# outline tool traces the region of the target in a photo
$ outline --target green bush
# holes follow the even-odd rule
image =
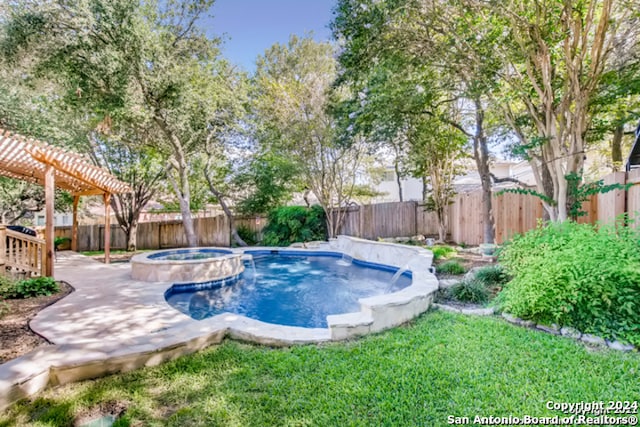
[[[428,249],[432,251],[433,255],[433,260],[436,261],[444,258],[448,258],[457,254],[454,248],[447,246],[437,245],[429,248]]]
[[[63,246],[71,242],[71,238],[67,237],[58,236],[54,238],[54,246],[56,250],[60,250]]]
[[[53,278],[49,277],[40,277],[19,281],[15,287],[15,298],[25,298],[41,296],[46,296],[54,294],[60,291],[60,288]]]
[[[254,231],[249,227],[244,225],[239,225],[237,229],[238,234],[242,240],[246,243],[251,246],[257,245],[259,241],[258,237],[258,233]]]
[[[474,276],[475,280],[482,282],[486,286],[490,286],[503,285],[509,281],[509,278],[503,267],[500,265],[494,265],[481,268],[476,271]]]
[[[3,299],[16,298],[16,281],[10,277],[0,274],[0,298]]]
[[[269,213],[267,226],[263,229],[263,244],[267,246],[287,246],[293,243],[298,242],[321,240],[327,240],[326,224],[324,211],[321,206],[316,205],[309,208],[298,206],[288,206],[275,209]]]
[[[473,279],[475,280],[465,280],[458,283],[447,289],[446,294],[449,299],[453,299],[461,302],[465,302],[477,304],[485,304],[489,299],[490,293],[486,286],[483,282]]]
[[[451,260],[436,266],[437,273],[446,274],[457,275],[464,274],[467,270],[459,262],[454,260]]]
[[[501,309],[516,316],[542,323],[572,326],[584,332],[591,333],[610,339],[619,339],[640,346],[640,234],[634,229],[621,226],[597,226],[565,222],[541,226],[513,239],[501,252],[500,261],[512,279],[498,296],[497,303]]]

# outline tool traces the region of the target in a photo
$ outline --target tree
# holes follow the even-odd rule
[[[3,46],[5,53],[19,62],[25,49],[30,49],[35,63],[29,64],[31,70],[62,81],[66,91],[65,100],[69,105],[84,104],[94,112],[117,121],[123,118],[130,122],[140,120],[153,124],[159,137],[153,144],[166,158],[166,177],[178,199],[188,245],[194,247],[197,243],[190,206],[191,190],[189,179],[191,171],[190,162],[203,148],[211,133],[216,131],[217,118],[235,98],[228,79],[234,73],[230,66],[219,57],[218,40],[208,38],[197,26],[198,19],[212,4],[212,0],[193,0],[141,3],[134,0],[92,0],[87,2],[55,3],[29,3],[16,5],[7,24]]]
[[[424,177],[428,187],[425,192],[427,199],[425,200],[427,209],[435,212],[438,222],[438,235],[441,242],[445,242],[448,228],[448,208],[456,194],[453,184],[454,179],[464,170],[461,161],[465,156],[463,147],[467,142],[466,138],[457,130],[430,117],[426,117],[419,121],[409,130],[408,135],[410,142],[409,160],[413,174],[418,177]]]
[[[151,144],[146,140],[153,135],[151,128],[132,125],[123,128],[119,133],[110,128],[107,134],[100,134],[96,132],[89,132],[90,153],[92,160],[98,165],[106,169],[120,180],[129,184],[133,191],[131,193],[113,194],[110,203],[120,227],[127,236],[127,251],[135,251],[137,247],[137,231],[140,214],[145,206],[157,193],[160,188],[160,181],[166,175],[162,160],[156,151],[151,148]]]
[[[336,64],[333,58],[334,50],[330,44],[314,42],[311,38],[299,38],[292,35],[287,46],[276,44],[266,51],[257,61],[257,69],[254,79],[254,113],[256,118],[259,142],[279,156],[288,157],[298,165],[307,188],[313,192],[326,213],[329,237],[337,235],[345,214],[344,208],[352,199],[357,188],[356,182],[366,154],[366,146],[359,139],[340,144],[335,137],[335,123],[328,111],[332,96],[340,97],[341,93],[331,90],[336,74]]]
[[[32,218],[33,213],[44,210],[45,205],[44,187],[20,180],[4,177],[0,177],[0,223],[5,224],[15,224],[19,222],[23,219]],[[72,197],[65,191],[57,190],[55,193],[55,207],[57,212],[63,212],[69,208],[72,202]]]
[[[300,171],[300,166],[292,160],[273,151],[266,151],[256,154],[245,164],[234,178],[234,184],[242,195],[239,199],[236,207],[239,212],[249,215],[266,214],[278,207],[284,205],[292,199],[293,193],[304,190],[304,186]]]
[[[478,11],[494,15],[508,36],[502,44],[494,46],[501,55],[502,67],[501,75],[504,88],[502,95],[506,118],[520,141],[521,148],[526,154],[534,171],[539,193],[544,195],[543,204],[551,220],[562,221],[568,218],[568,176],[575,174],[581,177],[588,142],[586,138],[592,119],[594,101],[597,97],[604,77],[613,64],[612,51],[617,39],[623,39],[631,51],[637,52],[639,39],[636,32],[631,31],[634,25],[633,17],[638,5],[631,2],[610,0],[600,1],[593,0],[585,1],[564,0],[553,2],[536,2],[532,5],[530,1],[512,1],[507,4],[495,3],[478,5]],[[624,62],[617,67],[622,70],[627,66]]]
[[[359,93],[378,84],[379,79],[398,81],[408,98],[395,97],[397,102],[391,106],[380,103],[381,111],[378,116],[386,114],[395,122],[393,110],[406,114],[426,114],[455,129],[472,142],[473,154],[482,183],[483,203],[484,243],[494,243],[494,229],[491,202],[491,183],[486,118],[489,95],[493,89],[498,68],[491,47],[493,41],[501,36],[499,32],[484,16],[471,13],[463,1],[441,2],[429,2],[421,0],[366,1],[340,0],[338,4],[332,26],[335,36],[345,46],[339,58],[343,69],[342,80],[349,82],[357,88],[354,92]],[[448,104],[452,112],[464,105],[468,111],[465,115],[442,114],[442,104]],[[413,75],[403,74],[407,77],[403,82],[393,73],[411,68]],[[422,78],[422,84],[415,85],[416,78]]]

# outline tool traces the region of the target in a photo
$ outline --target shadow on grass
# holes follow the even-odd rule
[[[640,371],[640,356],[607,351],[591,352],[571,340],[513,326],[497,318],[476,318],[431,311],[408,326],[347,343],[274,349],[230,341],[196,354],[157,367],[49,390],[38,399],[17,405],[0,422],[0,426],[15,426],[37,421],[40,425],[71,426],[79,414],[108,401],[127,401],[129,406],[118,425],[216,426],[313,425],[444,425],[448,415],[459,416],[529,414],[533,416],[558,415],[546,409],[546,401],[565,402],[611,400],[630,400],[640,394],[637,376]]]

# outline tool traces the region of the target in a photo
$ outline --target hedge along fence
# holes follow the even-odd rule
[[[431,236],[438,234],[436,213],[426,211],[424,205],[413,201],[354,206],[348,207],[340,234],[369,239],[420,235]],[[506,193],[498,196],[494,194],[492,199],[497,243],[501,243],[513,236],[534,228],[544,213],[540,199],[532,195]],[[483,225],[481,214],[482,194],[480,190],[456,195],[449,209],[449,233],[452,241],[472,245],[483,243]],[[591,197],[582,207],[587,215],[579,218],[579,223],[611,223],[620,215],[627,212],[631,218],[637,218],[640,213],[640,185],[635,185],[626,190],[617,190]],[[181,221],[144,222],[138,226],[138,249],[161,249],[187,246]],[[229,246],[231,242],[229,220],[223,215],[213,217],[193,219],[200,246]],[[83,251],[103,250],[103,225],[83,225],[78,228],[78,250]],[[603,179],[605,184],[640,184],[640,169],[628,173],[618,172],[607,175]],[[260,236],[267,222],[266,218],[243,216],[235,219],[236,227],[243,226]],[[126,249],[126,237],[117,225],[111,225],[111,240],[113,249]],[[56,236],[71,237],[71,227],[56,227]],[[640,223],[633,223],[637,228]]]

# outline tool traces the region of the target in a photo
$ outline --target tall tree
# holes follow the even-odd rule
[[[157,193],[161,186],[161,181],[165,174],[165,170],[162,159],[156,151],[151,148],[151,143],[146,139],[152,137],[153,133],[149,128],[131,125],[124,128],[118,132],[113,129],[102,129],[108,133],[89,132],[90,155],[94,163],[106,169],[120,180],[129,184],[133,191],[130,193],[114,194],[110,202],[119,225],[127,237],[127,251],[133,251],[137,250],[137,232],[141,211]]]
[[[395,103],[400,112],[429,115],[441,121],[444,126],[451,126],[472,142],[473,154],[481,180],[483,193],[483,208],[481,213],[484,226],[484,243],[493,243],[495,235],[491,202],[491,180],[489,166],[490,161],[486,125],[488,95],[493,89],[498,68],[491,47],[492,41],[500,37],[499,30],[482,16],[470,13],[463,1],[433,2],[422,0],[359,1],[351,0],[339,0],[333,24],[334,34],[345,47],[339,59],[345,70],[341,78],[361,88],[371,87],[380,78],[398,80],[394,71],[410,68],[423,75],[424,83],[416,87],[410,79],[403,81],[405,91],[414,89],[404,104]],[[448,103],[453,111],[463,102],[469,112],[462,116],[442,114],[442,103]],[[392,117],[394,108],[382,106],[383,112]],[[437,96],[445,92],[449,96]]]
[[[258,128],[260,141],[276,153],[280,153],[294,160],[299,167],[306,185],[314,194],[326,213],[329,234],[331,238],[337,234],[345,214],[344,208],[352,199],[358,187],[355,180],[362,171],[363,160],[366,154],[366,147],[358,140],[340,144],[335,137],[335,124],[328,110],[332,96],[341,96],[331,91],[336,74],[336,63],[333,57],[335,49],[329,44],[316,42],[311,39],[292,36],[287,46],[276,44],[257,60],[257,70],[254,78],[255,92],[254,112],[259,123]]]
[[[543,202],[550,219],[560,221],[568,218],[568,176],[581,176],[588,142],[586,137],[592,121],[594,101],[598,95],[603,77],[613,65],[612,51],[618,39],[623,38],[631,51],[637,51],[640,42],[636,31],[630,31],[636,25],[637,1],[595,0],[580,1],[568,0],[549,2],[520,1],[479,3],[475,9],[479,13],[489,13],[498,20],[508,38],[494,48],[501,54],[503,91],[502,99],[512,101],[502,103],[507,118],[529,159],[535,175],[539,193],[546,195]],[[617,63],[618,68],[626,69],[627,63]]]
[[[37,60],[30,65],[30,69],[63,81],[68,103],[82,103],[91,107],[94,112],[108,115],[114,120],[124,117],[134,122],[136,118],[153,123],[161,137],[153,142],[166,157],[166,177],[178,199],[188,246],[197,245],[190,205],[191,189],[189,178],[191,171],[190,162],[194,154],[201,152],[215,125],[223,104],[234,99],[228,81],[232,69],[219,57],[218,40],[208,38],[198,26],[198,19],[212,6],[213,0],[193,0],[141,3],[135,0],[92,0],[61,3],[26,3],[16,5],[11,13],[3,46],[5,53],[19,60],[26,49],[30,49]]]

